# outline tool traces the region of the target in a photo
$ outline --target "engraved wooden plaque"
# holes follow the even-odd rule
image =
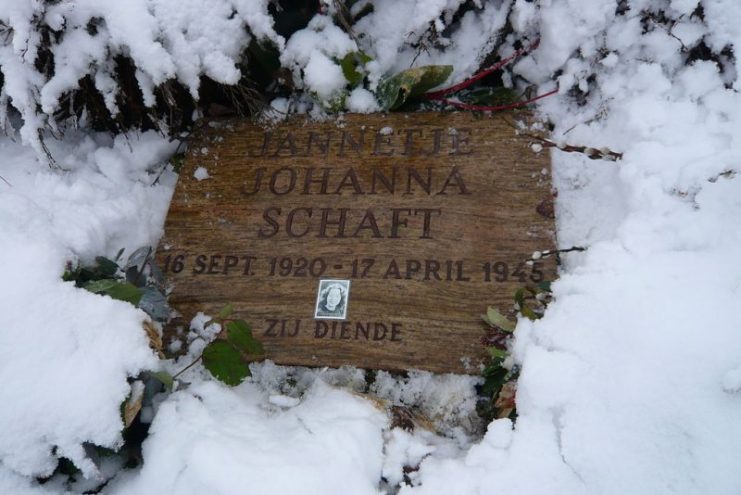
[[[252,325],[254,335],[262,341],[268,358],[282,364],[321,366],[351,365],[383,369],[419,369],[441,372],[478,373],[487,353],[480,342],[485,332],[480,317],[488,305],[509,309],[515,289],[556,277],[552,259],[525,263],[535,251],[554,249],[549,156],[516,130],[529,114],[511,114],[480,117],[468,113],[358,114],[322,123],[297,118],[267,129],[246,121],[211,122],[191,144],[170,208],[158,257],[173,290],[169,301],[183,316],[175,325],[185,326],[198,310],[214,315],[227,303],[234,305],[236,315]]]

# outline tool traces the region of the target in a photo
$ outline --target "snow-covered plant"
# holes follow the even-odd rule
[[[482,340],[490,356],[489,362],[482,372],[484,382],[481,387],[478,411],[483,418],[490,421],[497,418],[509,418],[514,420],[516,416],[515,398],[519,368],[514,362],[510,352],[516,324],[510,317],[526,318],[533,321],[541,318],[551,299],[550,282],[542,282],[535,286],[527,285],[515,290],[513,309],[506,316],[495,307],[489,306],[486,313],[481,317],[486,327],[486,333]]]
[[[120,250],[115,258],[111,259],[101,256],[96,257],[94,266],[69,266],[62,278],[66,281],[72,281],[77,286],[94,293],[107,295],[114,299],[128,302],[147,313],[152,320],[162,323],[166,322],[170,313],[165,294],[165,281],[162,273],[153,259],[154,251],[151,246],[144,246],[131,253],[125,263],[119,265],[124,249]]]
[[[74,460],[64,457],[62,452],[52,452],[59,461],[50,475],[43,477],[41,481],[64,480],[66,484],[83,483],[88,487],[86,491],[100,490],[113,474],[109,467],[115,465],[118,470],[124,465],[134,466],[140,464],[142,444],[148,435],[149,427],[158,404],[181,386],[178,376],[199,362],[218,380],[228,385],[237,385],[250,375],[249,363],[264,356],[262,344],[252,336],[251,328],[245,321],[232,317],[233,306],[227,305],[214,319],[204,323],[206,327],[212,325],[216,328],[215,339],[206,345],[197,359],[173,376],[159,366],[152,366],[127,379],[130,391],[120,408],[123,440],[117,442],[115,449],[87,442],[83,456]],[[63,276],[64,280],[93,293],[108,296],[113,299],[126,302],[144,311],[150,317],[142,322],[152,351],[164,360],[161,325],[168,320],[170,313],[165,294],[165,281],[153,258],[153,248],[146,246],[133,251],[124,262],[122,257],[123,249],[112,259],[98,255],[92,265],[69,265]]]
[[[501,1],[480,3],[455,0],[444,2],[421,0],[406,2],[357,0],[342,2],[336,0],[327,2],[305,27],[290,37],[280,58],[282,65],[290,69],[295,87],[305,90],[326,109],[365,112],[393,109],[405,101],[389,96],[389,87],[405,77],[418,95],[450,78],[450,82],[458,82],[478,69],[501,41],[511,2]],[[430,69],[406,74],[407,70],[417,71]],[[446,69],[432,69],[438,66]]]
[[[41,130],[46,127],[57,129],[67,117],[107,111],[112,121],[127,118],[121,111],[133,101],[141,101],[144,107],[152,109],[160,103],[168,107],[175,107],[174,82],[196,100],[204,78],[228,85],[236,85],[242,76],[238,67],[244,50],[252,40],[266,40],[282,48],[285,41],[274,31],[267,0],[215,0],[204,3],[196,0],[129,0],[125,2],[105,2],[97,0],[4,0],[0,14],[0,125],[8,131],[13,113],[17,113],[22,121],[20,133],[24,141],[42,151]],[[124,76],[133,73],[133,82]],[[158,115],[152,111],[154,121]]]
[[[587,133],[581,132],[602,120],[612,112],[624,113],[630,109],[613,107],[623,89],[617,81],[631,80],[628,92],[636,94],[649,84],[655,90],[673,87],[674,96],[696,101],[704,96],[696,90],[695,79],[710,80],[719,77],[726,89],[738,91],[741,87],[738,76],[741,62],[737,47],[729,40],[740,42],[738,26],[730,26],[731,13],[740,11],[736,0],[692,0],[688,1],[644,0],[599,1],[582,14],[578,5],[567,2],[555,2],[542,5],[519,0],[514,5],[510,20],[513,31],[519,33],[538,33],[541,39],[540,48],[514,66],[513,74],[536,84],[558,84],[562,102],[547,103],[541,108],[547,115],[549,105],[569,104],[571,112],[558,118],[556,134],[569,130],[569,140],[598,149],[604,146],[619,148],[615,143],[592,143],[583,141]],[[564,19],[574,17],[583,19],[577,29],[553,29],[551,19]],[[626,137],[633,140],[639,136]]]
[[[490,356],[489,362],[482,372],[484,382],[481,387],[478,411],[483,418],[490,421],[499,418],[516,419],[516,406],[515,402],[518,376],[520,372],[519,366],[515,363],[511,351],[516,325],[513,318],[535,321],[543,317],[548,306],[552,301],[551,281],[542,281],[535,285],[524,285],[516,290],[513,296],[513,304],[510,310],[503,312],[492,306],[488,307],[486,313],[481,316],[486,328],[486,332],[482,340]],[[561,265],[561,254],[586,251],[586,247],[574,246],[569,248],[536,252],[520,266],[531,265],[545,258],[554,258],[559,266]],[[515,272],[512,277],[518,277]],[[520,281],[525,281],[524,276]]]
[[[216,338],[207,344],[199,355],[191,363],[174,375],[175,379],[200,361],[213,377],[228,385],[235,386],[251,375],[249,363],[265,358],[263,344],[253,336],[251,327],[246,321],[232,316],[233,308],[232,304],[227,304],[213,319],[203,322],[203,328],[214,328]]]
[[[7,132],[18,128],[24,142],[49,155],[43,141],[44,131],[57,135],[70,125],[91,125],[97,129],[117,131],[131,127],[158,128],[164,131],[178,131],[202,110],[218,116],[222,110],[246,112],[254,101],[302,96],[327,111],[373,111],[391,107],[376,97],[385,82],[405,70],[432,65],[452,66],[450,81],[455,83],[473,73],[502,41],[511,1],[480,2],[415,0],[410,2],[351,0],[323,0],[313,10],[268,0],[216,0],[205,3],[194,0],[135,0],[114,3],[97,0],[5,0],[0,11],[0,127]],[[439,85],[445,78],[440,76],[432,81]]]

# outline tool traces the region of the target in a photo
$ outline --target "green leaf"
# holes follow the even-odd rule
[[[84,286],[84,288],[89,291],[95,293],[105,293],[111,288],[120,282],[114,279],[103,279],[87,282]]]
[[[473,105],[490,106],[497,106],[515,103],[519,100],[519,95],[513,90],[509,88],[499,87],[494,88],[488,87],[483,88],[479,88],[468,91],[464,91],[458,94],[461,100]]]
[[[219,312],[217,315],[218,320],[219,319],[223,319],[227,318],[232,314],[234,309],[232,304],[231,303],[227,303]]]
[[[487,310],[486,319],[490,324],[508,332],[513,332],[515,328],[516,324],[508,319],[503,315],[495,308],[490,306]]]
[[[75,283],[78,279],[80,275],[81,270],[80,267],[72,268],[70,267],[69,269],[65,270],[65,271],[62,278],[65,282],[75,281]]]
[[[500,366],[498,361],[496,365],[493,363],[486,368],[482,374],[485,380],[481,390],[481,395],[487,397],[493,398],[505,382],[508,372],[508,370]]]
[[[168,373],[164,371],[158,371],[156,372],[149,372],[151,376],[157,380],[162,383],[167,391],[172,391],[174,386],[174,378]]]
[[[383,111],[397,109],[409,99],[416,97],[441,84],[449,77],[453,70],[453,66],[447,65],[430,65],[406,70],[384,80],[379,84],[376,95]]]
[[[170,158],[170,164],[172,165],[173,171],[177,174],[179,174],[181,170],[185,160],[186,154],[184,153],[179,153]]]
[[[98,294],[104,294],[116,299],[128,302],[136,306],[141,299],[142,295],[141,290],[131,284],[112,279],[103,279],[88,282],[83,287],[89,291]]]
[[[520,308],[522,315],[529,319],[533,321],[538,319],[541,317],[535,313],[530,307],[524,304],[522,304]]]
[[[349,52],[339,62],[344,76],[351,86],[356,86],[363,81],[364,73],[357,69],[373,59],[371,57],[362,52]]]
[[[152,247],[148,246],[143,246],[134,251],[128,258],[126,264],[123,266],[125,270],[129,268],[134,267],[139,271],[141,271],[143,267],[149,260],[153,252]]]
[[[95,258],[97,265],[95,271],[102,277],[111,277],[116,274],[119,268],[118,264],[116,262],[105,257],[100,256]]]
[[[250,326],[243,320],[235,320],[230,322],[226,325],[228,342],[240,351],[246,354],[263,354],[264,350],[261,342],[254,338]]]
[[[521,306],[524,305],[524,301],[525,293],[524,288],[519,288],[515,291],[514,298],[515,303]]]
[[[496,347],[488,347],[487,349],[489,353],[493,359],[501,359],[501,360],[505,359],[507,355],[507,351],[505,350],[500,349]]]
[[[228,385],[235,386],[239,384],[247,377],[251,374],[248,366],[243,360],[239,351],[228,342],[220,340],[218,340],[209,344],[204,350],[202,356],[203,363],[205,367],[215,378]]]
[[[170,309],[167,303],[166,296],[155,287],[146,287],[139,289],[142,295],[142,296],[137,306],[148,314],[153,320],[162,321],[166,321],[170,314]]]
[[[345,109],[348,92],[344,89],[334,93],[329,97],[325,99],[318,96],[317,94],[313,93],[312,96],[321,106],[327,113],[336,113]]]

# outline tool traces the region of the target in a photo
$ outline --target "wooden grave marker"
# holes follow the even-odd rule
[[[171,204],[157,258],[173,288],[169,301],[183,316],[173,324],[185,326],[198,310],[213,315],[230,302],[237,316],[252,324],[254,335],[262,341],[268,358],[282,364],[335,367],[346,364],[379,369],[421,369],[439,372],[477,373],[487,354],[480,341],[485,332],[480,317],[488,305],[509,309],[516,288],[555,278],[555,264],[551,258],[525,264],[534,251],[555,249],[548,153],[533,145],[534,139],[517,134],[515,122],[530,118],[524,113],[480,117],[468,113],[356,114],[323,123],[295,118],[267,130],[245,120],[213,121],[191,143]]]

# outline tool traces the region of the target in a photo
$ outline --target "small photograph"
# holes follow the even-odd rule
[[[318,288],[314,319],[345,319],[346,317],[349,300],[350,280],[320,280]]]

